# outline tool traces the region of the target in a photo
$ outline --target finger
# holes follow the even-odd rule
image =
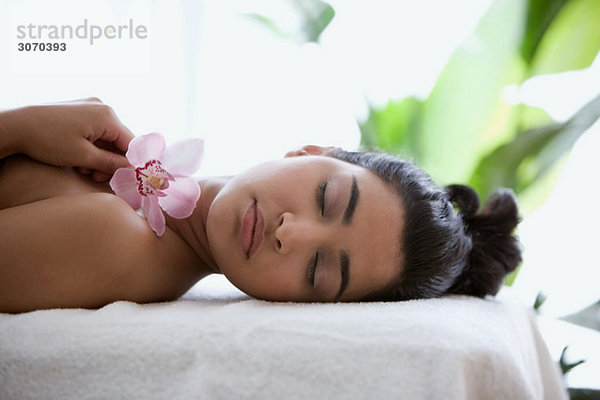
[[[123,155],[126,153],[122,151],[116,146],[116,144],[112,142],[107,142],[101,139],[94,141],[94,145],[99,148],[116,153]]]
[[[110,127],[105,129],[94,141],[98,146],[98,142],[107,144],[111,145],[110,148],[114,148],[119,150],[125,153],[128,149],[129,144],[135,136],[127,127],[122,124],[117,119],[116,123],[117,127]],[[100,146],[105,148],[108,146]]]
[[[82,167],[78,167],[78,171],[82,174],[86,175],[90,174],[91,170],[88,168]]]
[[[103,172],[98,171],[94,171],[92,174],[92,179],[97,182],[104,182],[111,178],[112,176],[112,174],[107,174]]]
[[[135,137],[133,133],[125,126],[121,124],[120,130],[119,134],[114,142],[117,148],[124,152],[126,152],[128,149],[129,144],[134,137]]]
[[[112,175],[118,168],[126,167],[130,166],[129,161],[122,155],[96,147],[92,145],[91,153],[87,167],[94,169],[94,170]]]

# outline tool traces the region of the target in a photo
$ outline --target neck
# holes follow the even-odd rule
[[[197,255],[206,273],[222,273],[216,264],[210,248],[208,242],[206,231],[206,222],[208,213],[213,201],[222,188],[232,177],[211,177],[196,180],[201,189],[201,195],[191,216],[185,219],[174,219],[165,213],[166,225],[181,237]]]

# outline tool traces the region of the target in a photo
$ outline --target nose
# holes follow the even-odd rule
[[[281,254],[288,254],[296,249],[313,249],[317,244],[325,241],[328,234],[327,228],[323,226],[309,217],[305,217],[285,211],[280,217],[278,222],[278,226],[275,231],[275,243],[276,251]]]

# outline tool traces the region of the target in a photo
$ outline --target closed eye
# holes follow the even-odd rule
[[[314,261],[309,269],[308,274],[308,280],[311,286],[314,287],[314,283],[316,268],[317,268],[318,260],[319,253],[317,252],[315,256]]]
[[[325,194],[328,182],[329,181],[325,180],[321,182],[317,189],[316,198],[318,207],[320,210],[322,216],[324,215],[325,207]],[[315,274],[318,263],[319,254],[318,251],[315,255],[314,260],[309,266],[308,275],[308,280],[311,287],[314,287],[314,282]]]
[[[317,192],[317,203],[320,209],[322,215],[324,214],[325,206],[325,194],[328,182],[327,181],[323,181],[319,186]]]
[[[327,180],[322,181],[317,188],[317,205],[321,213],[321,215],[325,214],[325,192],[327,189]],[[318,250],[308,267],[308,282],[312,288],[315,286],[315,274],[319,260],[319,253]]]

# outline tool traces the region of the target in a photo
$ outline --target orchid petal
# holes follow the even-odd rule
[[[159,159],[163,154],[165,147],[165,138],[159,133],[154,132],[152,133],[136,137],[130,142],[126,157],[131,164],[137,167],[144,166],[147,161],[154,159]]]
[[[204,145],[204,141],[201,139],[187,139],[173,144],[166,149],[160,160],[165,169],[175,176],[190,176],[198,169],[203,159]]]
[[[180,219],[189,217],[192,213],[200,196],[200,187],[194,179],[187,177],[179,177],[174,182],[170,182],[170,186],[163,191],[168,195],[165,197],[161,197],[157,200],[160,205],[171,217]]]
[[[163,235],[165,231],[165,218],[159,206],[157,197],[153,196],[144,196],[142,202],[142,207],[144,211],[146,218],[151,228],[159,237]]]
[[[166,220],[161,207],[171,216],[178,219],[190,217],[200,196],[200,187],[190,176],[199,168],[203,156],[204,142],[200,139],[192,139],[181,141],[165,150],[165,141],[163,136],[157,132],[133,138],[130,144],[126,156],[135,169],[121,168],[116,171],[110,182],[113,191],[139,213],[143,213],[151,228],[159,237],[163,235],[166,229]]]
[[[140,208],[142,200],[142,196],[139,193],[137,188],[136,173],[134,170],[127,168],[118,168],[109,182],[111,188],[117,196],[124,200],[134,209]]]

